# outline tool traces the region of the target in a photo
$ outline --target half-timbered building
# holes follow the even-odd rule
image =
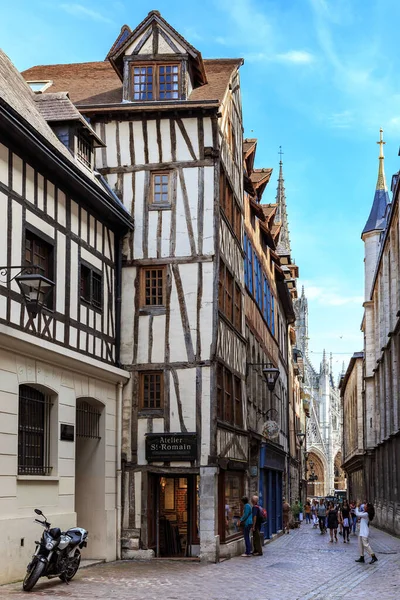
[[[198,556],[210,560],[241,550],[242,536],[236,526],[248,465],[248,440],[245,404],[246,348],[243,305],[244,267],[242,244],[243,187],[241,95],[238,70],[242,59],[203,60],[200,52],[191,45],[154,10],[133,31],[125,25],[104,62],[34,67],[23,74],[26,79],[39,85],[44,81],[50,84],[44,95],[67,90],[73,102],[107,146],[96,150],[96,167],[135,219],[135,231],[125,238],[123,249],[123,273],[121,361],[132,376],[124,394],[123,429],[123,556]]]
[[[76,525],[84,527],[90,531],[87,557],[112,560],[119,556],[120,471],[120,457],[122,386],[130,377],[119,365],[122,236],[134,226],[132,218],[104,179],[93,171],[94,146],[105,147],[103,142],[64,93],[34,94],[42,85],[29,87],[4,53],[0,53],[0,372],[0,521],[0,583],[22,578],[39,533],[32,517],[32,508],[39,507],[54,525],[64,529]],[[48,285],[47,298],[36,288],[42,302],[41,312],[34,311],[34,289],[21,286],[25,274]]]
[[[283,205],[278,193],[277,202],[273,204],[261,204],[262,196],[271,176],[272,169],[255,169],[254,165],[257,143],[257,139],[244,139],[244,169],[245,173],[244,206],[245,210],[244,233],[246,295],[245,300],[245,318],[248,362],[247,369],[247,407],[250,456],[251,490],[258,490],[260,501],[267,509],[268,519],[264,527],[264,535],[268,539],[282,529],[282,499],[291,497],[290,445],[294,423],[290,417],[294,399],[292,356],[292,344],[289,337],[290,326],[294,321],[292,298],[284,268],[277,250],[287,229],[280,219]],[[268,389],[264,373],[266,365],[278,369],[279,376],[273,390]]]

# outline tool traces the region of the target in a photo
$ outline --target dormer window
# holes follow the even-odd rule
[[[132,101],[138,101],[170,100],[179,99],[180,69],[178,64],[154,64],[132,65]]]
[[[82,132],[78,132],[77,136],[76,145],[77,143],[76,153],[77,157],[84,165],[90,169],[92,168],[93,143],[92,140],[88,139]]]

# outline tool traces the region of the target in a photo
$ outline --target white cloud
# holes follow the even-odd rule
[[[335,286],[322,286],[310,285],[305,287],[306,296],[309,300],[314,301],[323,306],[341,306],[354,304],[362,307],[363,297],[358,295],[347,295]]]
[[[115,23],[112,20],[104,16],[100,13],[96,11],[86,8],[86,7],[76,3],[66,3],[58,5],[62,10],[73,16],[80,18],[86,19],[88,18],[95,21],[113,24]]]
[[[332,128],[336,128],[343,129],[351,127],[354,121],[354,116],[352,112],[347,110],[340,112],[331,114],[327,118],[329,124]]]
[[[278,54],[275,57],[276,60],[289,63],[300,64],[307,64],[311,63],[315,61],[314,55],[306,51],[292,50],[284,53]]]

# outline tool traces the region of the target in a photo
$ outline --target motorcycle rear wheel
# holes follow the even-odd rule
[[[24,591],[31,591],[39,579],[43,574],[46,567],[45,563],[39,560],[37,560],[32,566],[30,570],[27,573],[23,581],[23,587],[22,585]]]
[[[81,560],[81,554],[79,549],[76,549],[74,555],[68,565],[67,570],[60,576],[60,580],[68,582],[71,581],[76,574],[79,568]]]

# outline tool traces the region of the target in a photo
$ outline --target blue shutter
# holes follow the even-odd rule
[[[253,278],[252,257],[252,247],[250,241],[251,240],[248,240],[247,249],[248,269],[248,286],[250,293],[253,293]]]
[[[265,319],[267,319],[267,296],[268,284],[267,279],[264,274],[263,283],[263,314]]]
[[[262,298],[263,298],[262,293],[262,269],[260,261],[258,264],[259,271],[258,282],[259,290],[258,297],[259,295],[259,300],[258,302],[260,310],[262,311],[262,307],[263,303]]]
[[[259,264],[257,256],[254,250],[254,294],[255,300],[258,305],[259,301],[259,285],[258,281],[259,277]]]
[[[267,323],[269,327],[270,325],[270,321],[271,303],[271,296],[269,284],[267,282]]]
[[[244,259],[244,276],[245,286],[249,287],[248,286],[248,269],[247,252]],[[244,247],[246,253],[247,245],[247,236],[245,232],[244,237]]]
[[[274,305],[274,297],[272,294],[271,299],[271,330],[273,335],[275,335],[275,324]]]

